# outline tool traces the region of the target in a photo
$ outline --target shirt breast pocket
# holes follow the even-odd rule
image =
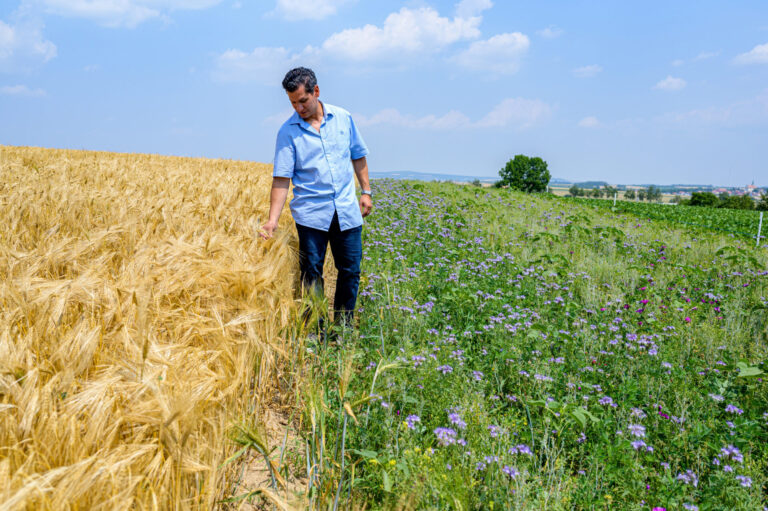
[[[337,133],[334,146],[336,151],[340,157],[345,158],[349,158],[350,144],[350,137],[349,130],[345,128],[341,128]]]

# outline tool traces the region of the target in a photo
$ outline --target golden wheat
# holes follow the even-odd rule
[[[297,269],[290,215],[283,215],[277,237],[267,242],[258,241],[257,230],[267,216],[271,177],[269,165],[244,162],[0,146],[0,453],[0,509],[209,509],[226,494],[233,467],[219,467],[234,450],[226,435],[230,424],[256,412],[276,397],[275,374],[287,348],[281,334],[295,310],[293,286]]]

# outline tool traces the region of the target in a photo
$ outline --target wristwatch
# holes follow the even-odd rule
[[[371,197],[372,199],[372,191],[370,190],[362,190],[361,193],[361,195],[367,195]]]

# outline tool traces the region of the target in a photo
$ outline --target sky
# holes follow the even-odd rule
[[[616,184],[661,184],[768,185],[768,3],[764,0],[694,0],[629,2],[577,0],[468,0],[454,1],[287,0],[0,0],[0,144],[272,161],[277,128],[291,115],[291,106],[280,84],[286,71],[300,65],[311,67],[319,77],[320,99],[349,110],[370,148],[369,169],[381,172],[408,171],[492,177],[516,154],[543,157],[553,176],[577,181],[603,180]]]

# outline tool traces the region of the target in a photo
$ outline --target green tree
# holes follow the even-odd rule
[[[768,192],[763,192],[765,193],[761,193],[761,195],[760,199],[756,205],[756,209],[762,211],[768,211]]]
[[[637,192],[637,197],[639,201],[644,201],[646,198],[646,190],[642,188],[640,188]]]
[[[743,195],[739,196],[734,195],[722,200],[718,207],[729,209],[750,210],[754,209],[755,206],[754,201],[751,197],[747,195]]]
[[[530,157],[520,154],[507,162],[504,168],[499,171],[502,183],[513,189],[529,193],[534,192],[545,192],[551,176],[547,168],[547,163],[539,157]]]
[[[474,186],[478,187],[482,187],[482,182],[478,179],[476,178],[470,183]]]
[[[595,198],[601,198],[603,195],[602,191],[598,188],[593,188],[591,192],[591,196]]]
[[[693,206],[712,207],[716,207],[720,204],[720,199],[714,194],[710,192],[693,192],[690,200],[689,205]]]
[[[582,196],[583,193],[581,189],[575,184],[574,184],[569,188],[569,192],[572,197],[578,197]]]
[[[650,185],[646,192],[646,197],[648,201],[657,201],[662,198],[662,194],[659,188],[654,185]]]
[[[625,199],[630,200],[634,200],[635,198],[635,190],[633,189],[627,189],[625,192],[624,197]]]

